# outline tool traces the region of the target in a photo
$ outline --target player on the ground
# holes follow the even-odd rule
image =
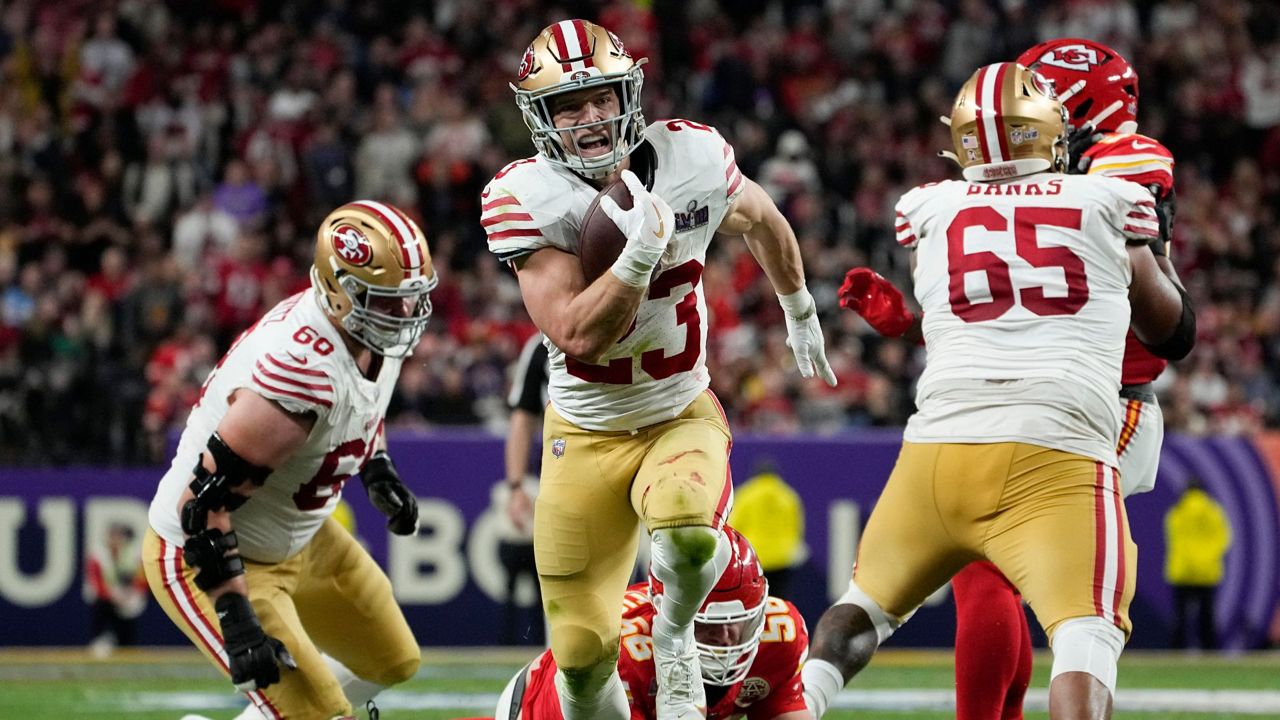
[[[341,206],[322,221],[317,238],[311,288],[282,301],[239,337],[209,376],[192,411],[175,456],[151,504],[143,560],[151,590],[173,622],[251,701],[242,718],[330,718],[350,715],[382,689],[413,677],[420,663],[420,649],[395,600],[388,579],[362,546],[330,517],[350,476],[359,474],[372,503],[389,518],[388,529],[403,536],[417,532],[417,504],[387,455],[382,422],[403,362],[416,345],[431,315],[429,292],[438,282],[422,230],[396,207],[361,200]]]
[[[806,708],[799,669],[808,649],[808,633],[798,610],[787,600],[770,596],[761,565],[747,539],[729,526],[723,527],[731,550],[730,561],[695,617],[695,635],[708,707],[707,717],[712,720],[746,717],[750,720],[807,720],[813,717]],[[629,700],[631,720],[653,720],[657,717],[656,682],[651,626],[664,589],[659,581],[651,578],[649,584],[639,583],[629,587],[624,599],[618,669]],[[550,651],[545,651],[515,675],[500,697],[495,717],[505,720],[561,720],[560,705],[554,682],[556,663]]]
[[[626,718],[629,710],[617,669],[619,608],[633,564],[641,525],[650,533],[653,575],[665,585],[664,602],[653,626],[660,718],[695,718],[706,714],[692,620],[731,555],[720,530],[732,501],[727,459],[732,435],[711,392],[705,357],[707,325],[701,275],[708,245],[716,232],[743,236],[780,297],[791,347],[803,376],[816,374],[835,385],[794,233],[768,196],[737,169],[732,149],[714,128],[686,120],[663,120],[646,127],[639,102],[644,72],[613,33],[584,20],[565,20],[545,28],[526,51],[513,89],[539,154],[509,164],[484,188],[482,221],[492,252],[515,268],[527,310],[548,339],[551,404],[545,415],[541,483],[534,521],[535,554],[557,667],[556,682],[565,718]],[[601,200],[602,209],[628,239],[609,271],[588,280],[579,261],[578,234],[585,212],[599,191],[620,177],[632,193],[633,209],[624,212],[609,197]]]
[[[1049,709],[1052,718],[1109,718],[1118,657],[1128,634],[1136,555],[1117,481],[1115,449],[1121,423],[1115,402],[1130,311],[1139,337],[1160,356],[1183,357],[1194,342],[1194,317],[1178,287],[1159,271],[1146,244],[1159,233],[1154,199],[1145,188],[1111,178],[1066,176],[1066,114],[1048,82],[1014,62],[983,67],[962,87],[949,116],[954,154],[966,180],[919,186],[897,203],[897,239],[913,252],[913,273],[929,354],[899,459],[867,523],[849,591],[823,616],[814,633],[813,656],[802,671],[811,710],[820,715],[841,686],[866,665],[874,651],[938,587],[972,560],[989,559],[1022,590],[1049,636],[1054,653]],[[852,272],[841,298],[848,304],[865,303],[868,279]]]
[[[1155,197],[1161,235],[1148,244],[1160,269],[1174,281],[1179,282],[1168,255],[1174,206],[1173,156],[1160,142],[1137,133],[1138,75],[1125,59],[1109,47],[1085,39],[1063,38],[1039,44],[1023,53],[1017,61],[1053,82],[1073,126],[1068,172],[1105,175],[1135,182],[1149,189]],[[974,562],[955,576],[952,587],[957,609],[956,672],[957,720],[1016,720],[1022,717],[1022,701],[1032,673],[1032,643],[1020,596],[1016,588],[988,562]],[[1145,348],[1131,330],[1127,336],[1119,397],[1123,410],[1123,425],[1117,446],[1123,496],[1149,491],[1154,485],[1163,435],[1163,419],[1151,385],[1168,363]],[[878,330],[894,328],[878,316],[870,321]],[[880,285],[889,297],[899,293],[893,286]],[[883,292],[869,285],[870,294]]]

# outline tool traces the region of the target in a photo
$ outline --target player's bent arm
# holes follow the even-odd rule
[[[744,178],[745,188],[726,214],[719,227],[718,232],[731,235],[744,235],[749,249],[764,270],[777,295],[790,295],[805,286],[805,279],[800,251],[795,234],[789,223],[766,192],[752,180]]]
[[[516,260],[517,275],[525,305],[535,324],[562,351],[572,357],[589,363],[597,361],[624,335],[634,318],[647,287],[626,285],[612,272],[605,272],[588,286],[583,276],[579,259],[570,253],[547,247]]]
[[[220,442],[233,456],[246,464],[268,472],[284,463],[306,440],[315,421],[314,415],[289,413],[276,403],[261,396],[249,389],[241,388],[231,396],[227,412],[216,430],[216,439],[211,437],[210,444]],[[203,515],[204,530],[218,530],[223,536],[232,532],[231,509],[225,507],[208,509]],[[230,487],[226,490],[235,496],[231,502],[241,504],[255,493],[260,484],[251,478],[228,476]],[[228,591],[247,596],[248,590],[241,573],[204,590],[212,602]],[[178,501],[179,516],[184,518],[184,531],[191,535],[187,524],[200,522],[187,517],[197,495],[189,486]],[[219,467],[212,449],[202,452],[200,463],[206,473],[216,475],[237,470]],[[238,556],[238,550],[231,548],[224,553],[227,558]]]
[[[1128,246],[1132,269],[1132,278],[1129,290],[1131,309],[1131,324],[1140,341],[1156,356],[1170,360],[1180,360],[1193,349],[1196,336],[1196,318],[1188,296],[1183,288],[1160,268],[1156,258],[1146,246]]]

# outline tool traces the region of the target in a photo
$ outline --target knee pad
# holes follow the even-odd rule
[[[1118,660],[1125,644],[1124,633],[1112,623],[1097,617],[1080,617],[1061,622],[1053,632],[1051,642],[1054,659],[1050,680],[1065,672],[1084,672],[1098,679],[1114,695],[1116,685]]]
[[[862,590],[852,579],[848,590],[834,604],[849,604],[857,606],[864,610],[871,620],[876,630],[878,645],[882,645],[901,625],[913,615],[914,611],[901,618],[892,616],[882,609],[880,605]]]
[[[642,501],[642,511],[647,526],[652,530],[684,524],[711,523],[715,508],[709,501],[701,478],[693,479],[686,473],[674,473],[659,477],[650,484]]]
[[[602,682],[604,678],[615,666],[619,649],[618,636],[604,637],[593,628],[583,625],[566,624],[553,626],[550,644],[557,666],[573,675],[585,673],[600,676]],[[603,668],[603,674],[592,672]]]

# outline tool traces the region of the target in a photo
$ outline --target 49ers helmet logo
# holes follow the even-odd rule
[[[533,45],[529,45],[522,58],[518,71],[517,80],[522,81],[526,78],[533,72],[535,61],[535,53]]]
[[[359,229],[347,224],[341,224],[334,228],[331,234],[332,243],[335,253],[344,261],[352,265],[359,266],[367,265],[373,258],[373,249],[369,240]]]
[[[1039,58],[1039,62],[1068,70],[1080,72],[1088,72],[1094,67],[1101,65],[1105,58],[1100,57],[1097,49],[1078,44],[1060,46],[1048,51]]]

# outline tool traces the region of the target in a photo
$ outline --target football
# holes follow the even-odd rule
[[[626,244],[626,237],[600,207],[601,198],[610,196],[621,209],[628,210],[634,205],[630,191],[622,180],[617,180],[599,192],[586,211],[578,236],[578,254],[585,279],[589,284],[610,268]]]

